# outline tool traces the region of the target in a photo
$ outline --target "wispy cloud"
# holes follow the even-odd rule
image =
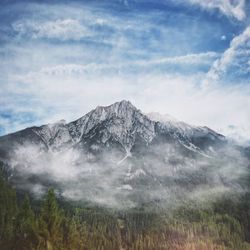
[[[212,66],[207,75],[207,78],[205,82],[206,83],[209,81],[216,81],[218,80],[226,74],[230,68],[230,67],[234,67],[233,70],[236,75],[237,71],[241,74],[245,74],[250,73],[250,58],[250,26],[244,30],[244,32],[237,36],[232,40],[228,49],[223,53],[221,57],[214,62]]]
[[[69,40],[79,40],[89,35],[89,32],[87,28],[78,21],[80,20],[68,19],[59,19],[54,21],[36,22],[32,22],[29,20],[20,21],[13,23],[12,27],[13,27],[14,31],[18,32],[20,36],[30,36],[30,37],[35,39],[44,38],[52,39]]]
[[[204,0],[206,1],[200,0],[188,0],[191,4],[195,4],[201,6],[201,8],[205,9],[206,10],[212,10],[217,9],[226,16],[235,18],[240,21],[241,21],[246,17],[245,8],[245,0],[238,0],[234,1],[228,0]]]
[[[211,66],[215,59],[217,59],[221,54],[214,52],[205,52],[207,53],[189,54],[181,56],[169,57],[155,59],[139,60],[125,60],[122,62],[112,61],[108,63],[102,62],[97,62],[82,64],[60,64],[41,68],[38,72],[29,72],[27,75],[21,76],[17,79],[27,79],[33,76],[38,74],[45,75],[65,75],[70,76],[82,75],[92,73],[99,74],[111,72],[121,72],[125,73],[131,71],[132,68],[135,73],[135,71],[138,73],[147,69],[148,72],[155,69],[156,66],[164,65],[167,66],[175,65],[183,67],[188,66]],[[164,70],[167,72],[167,69]]]
[[[215,52],[203,52],[205,53],[189,54],[188,54],[180,56],[169,57],[156,59],[154,60],[150,60],[137,62],[138,64],[145,65],[164,64],[177,64],[181,65],[185,64],[194,65],[202,65],[211,64],[215,59],[219,57],[219,54]]]

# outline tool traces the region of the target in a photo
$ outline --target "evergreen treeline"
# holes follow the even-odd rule
[[[0,250],[29,250],[33,249],[40,250],[83,250],[161,250],[166,249],[209,250],[220,249],[245,250],[250,249],[250,245],[246,242],[250,240],[249,233],[250,212],[248,202],[239,204],[234,204],[228,201],[217,203],[211,209],[193,209],[181,208],[170,216],[162,214],[156,214],[141,210],[121,212],[114,212],[103,209],[92,208],[81,208],[67,209],[59,206],[53,189],[49,189],[41,205],[37,208],[33,209],[30,204],[29,198],[27,195],[18,206],[15,191],[3,178],[0,181]]]

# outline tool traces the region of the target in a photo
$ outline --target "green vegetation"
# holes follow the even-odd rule
[[[250,233],[250,206],[247,197],[244,197],[245,202],[233,202],[229,200],[220,201],[205,209],[180,208],[173,213],[158,213],[148,212],[144,210],[133,210],[116,212],[101,208],[70,208],[63,205],[59,206],[53,189],[49,189],[42,203],[38,206],[32,208],[28,195],[23,198],[21,204],[17,204],[15,191],[2,177],[0,180],[0,250],[29,250],[33,249],[40,250],[82,250],[157,250],[173,249],[208,250],[219,249],[245,250],[250,249]]]

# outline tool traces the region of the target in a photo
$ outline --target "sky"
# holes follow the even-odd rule
[[[0,136],[31,126],[51,123],[63,119],[69,122],[80,117],[98,105],[107,105],[120,100],[127,99],[144,112],[157,112],[170,115],[193,125],[205,125],[219,132],[245,143],[250,143],[250,1],[244,0],[107,0],[58,1],[0,0]]]

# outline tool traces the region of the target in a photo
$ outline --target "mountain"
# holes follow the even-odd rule
[[[11,182],[20,190],[29,191],[39,198],[49,186],[55,187],[63,198],[78,201],[82,201],[114,206],[118,206],[124,203],[128,206],[135,206],[139,204],[161,203],[169,205],[180,199],[188,199],[193,195],[199,195],[206,191],[217,192],[225,189],[230,190],[240,185],[228,173],[239,175],[243,173],[248,161],[237,146],[230,144],[224,136],[206,127],[192,126],[169,117],[163,117],[156,113],[144,114],[128,101],[124,100],[105,107],[99,106],[79,119],[69,123],[62,121],[37,127],[28,128],[18,132],[0,137],[0,158]],[[235,169],[235,163],[241,170]]]
[[[224,142],[226,138],[206,127],[197,127],[191,126],[185,123],[174,120],[162,120],[156,119],[151,114],[145,115],[128,101],[123,100],[106,107],[99,106],[79,119],[68,124],[63,120],[53,124],[44,125],[40,127],[32,127],[0,138],[1,153],[8,153],[6,149],[10,150],[19,144],[31,143],[38,144],[45,150],[59,151],[62,149],[78,146],[83,147],[87,145],[89,150],[98,144],[107,147],[114,145],[124,152],[134,151],[137,144],[148,145],[154,143],[157,139],[165,137],[166,141],[174,141],[193,151],[195,148],[198,151],[207,150],[209,146]]]

